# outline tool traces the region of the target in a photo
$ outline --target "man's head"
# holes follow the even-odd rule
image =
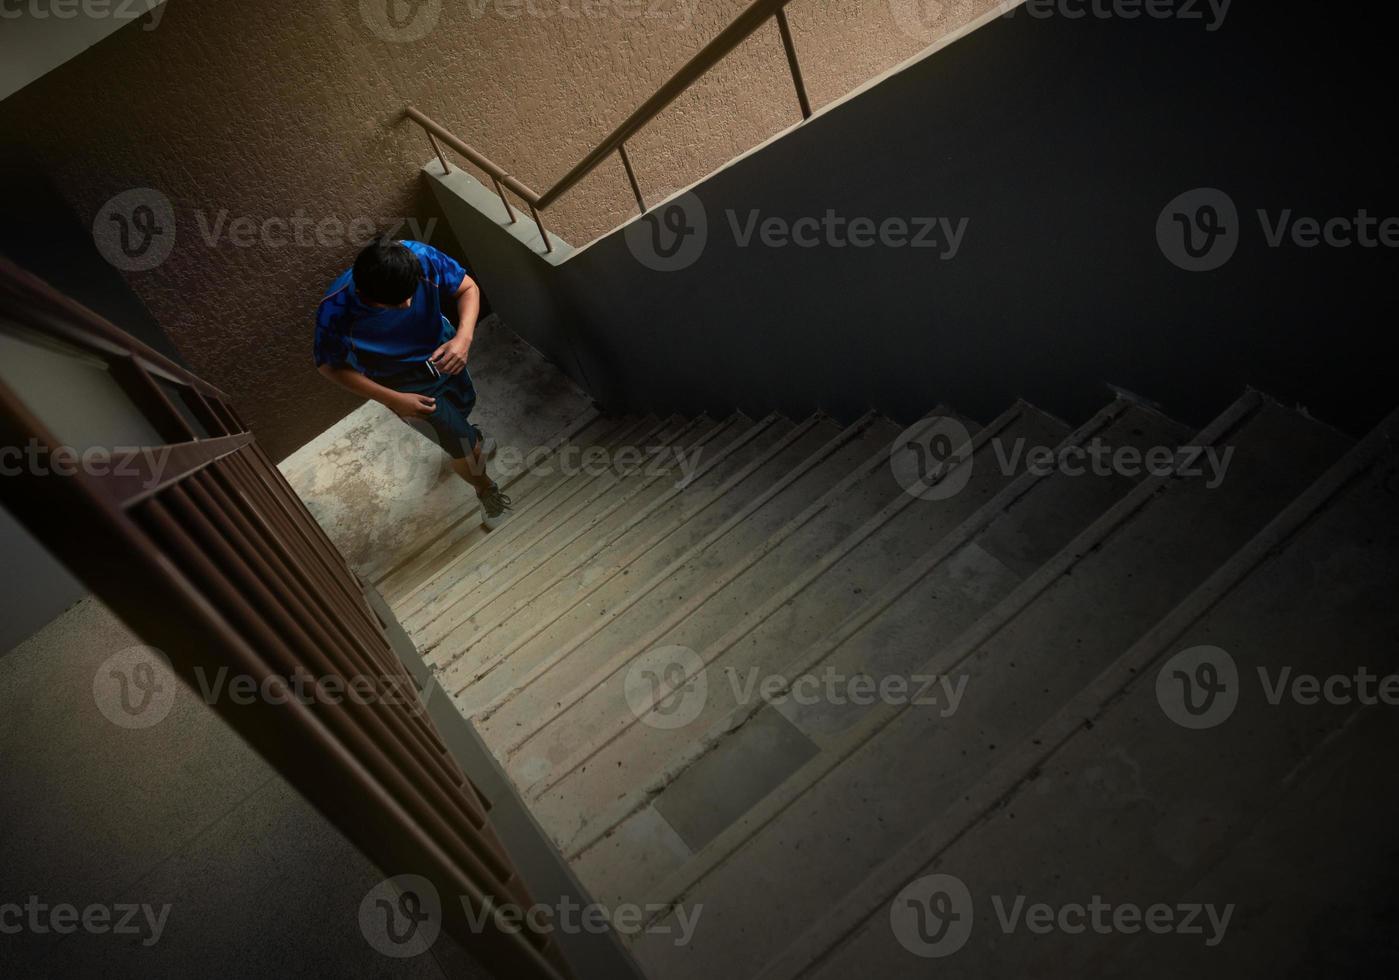
[[[418,285],[421,271],[417,258],[407,247],[386,236],[372,243],[361,252],[355,261],[352,274],[355,288],[360,298],[373,304],[388,307],[405,307],[409,305]]]

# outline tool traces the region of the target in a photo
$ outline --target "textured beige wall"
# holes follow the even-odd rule
[[[745,6],[742,0],[247,0],[170,0],[155,31],[132,25],[0,104],[0,140],[31,149],[83,221],[98,219],[110,197],[131,188],[154,188],[171,201],[178,231],[173,253],[153,270],[127,273],[128,280],[195,369],[232,393],[275,456],[283,456],[344,415],[356,403],[315,376],[309,354],[311,317],[323,286],[352,257],[356,246],[332,227],[319,245],[284,244],[285,228],[242,245],[227,237],[206,245],[204,233],[226,211],[229,219],[393,219],[418,214],[429,205],[414,172],[430,154],[422,133],[399,118],[402,107],[412,101],[538,189],[547,187]],[[655,198],[691,182],[797,119],[797,109],[775,25],[770,24],[634,141],[631,152],[647,194]],[[789,12],[814,103],[824,105],[993,6],[988,0],[795,0]],[[551,228],[577,244],[625,221],[633,207],[620,165],[614,159],[550,211]],[[384,2],[394,2],[407,35],[384,16]],[[404,40],[431,24],[426,37]]]

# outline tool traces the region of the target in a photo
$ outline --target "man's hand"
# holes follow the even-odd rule
[[[458,337],[440,346],[430,359],[443,375],[456,375],[464,371],[469,345],[469,338],[465,344]]]
[[[396,392],[386,402],[387,407],[397,415],[407,418],[427,418],[435,409],[435,399],[421,394]]]

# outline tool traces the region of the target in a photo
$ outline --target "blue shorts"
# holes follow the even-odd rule
[[[436,406],[432,414],[425,418],[404,418],[405,422],[438,445],[454,459],[461,459],[473,454],[481,433],[468,419],[476,403],[476,392],[470,375],[465,369],[457,375],[434,377],[425,366],[419,371],[408,372],[390,378],[380,379],[380,383],[400,392],[423,395],[436,399]]]

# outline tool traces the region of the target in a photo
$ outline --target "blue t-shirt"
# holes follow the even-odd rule
[[[468,271],[449,256],[428,245],[412,241],[402,242],[418,259],[423,271],[408,309],[374,307],[360,299],[355,292],[352,270],[347,270],[333,281],[318,309],[314,346],[315,365],[346,366],[371,376],[387,376],[424,363],[442,344],[454,337],[455,329],[442,314],[443,296],[455,295]]]

